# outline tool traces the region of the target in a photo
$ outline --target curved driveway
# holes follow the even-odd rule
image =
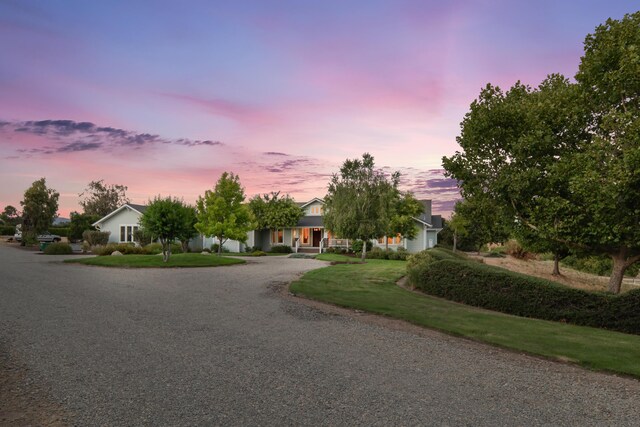
[[[272,257],[250,259],[248,265],[197,269],[112,269],[55,263],[51,258],[0,245],[0,345],[28,368],[28,381],[46,385],[52,398],[71,414],[71,423],[79,425],[440,425],[637,425],[640,414],[640,383],[634,380],[590,372],[579,368],[525,356],[433,332],[416,333],[377,326],[354,317],[324,313],[278,294],[276,285],[290,281],[303,272],[325,264],[318,261]]]

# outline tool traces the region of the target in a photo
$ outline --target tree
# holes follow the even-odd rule
[[[186,205],[184,208],[184,214],[183,218],[184,222],[184,226],[178,231],[177,237],[181,243],[183,252],[187,252],[189,248],[188,245],[190,240],[198,235],[195,225],[197,222],[197,212],[194,206]]]
[[[130,202],[126,195],[127,187],[122,185],[105,185],[103,180],[98,181],[91,181],[83,192],[78,195],[81,199],[79,203],[83,208],[85,214],[98,216],[100,218],[105,216],[124,204]]]
[[[70,223],[69,238],[73,240],[77,240],[82,239],[83,232],[87,230],[95,230],[95,228],[91,225],[100,219],[100,217],[96,215],[87,214],[83,213],[82,214],[74,211],[70,215]]]
[[[640,62],[637,50],[640,45],[640,11],[619,21],[609,20],[585,39],[585,51],[574,85],[560,75],[551,75],[535,90],[518,84],[505,93],[489,85],[481,93],[462,122],[462,131],[458,141],[464,151],[442,161],[448,175],[458,179],[464,197],[484,194],[497,206],[513,217],[515,223],[530,228],[540,240],[557,242],[577,251],[609,254],[614,264],[608,290],[618,294],[625,269],[640,259],[640,125]]]
[[[455,247],[458,246],[457,237],[463,237],[463,245],[476,251],[479,253],[483,245],[490,243],[504,242],[509,236],[509,229],[506,223],[509,217],[504,215],[503,211],[488,198],[480,196],[474,196],[462,200],[456,203],[452,220],[454,229],[459,233],[456,237]]]
[[[385,235],[385,249],[388,249],[389,236],[395,236],[399,234],[403,237],[409,239],[414,239],[418,232],[414,218],[418,217],[424,212],[424,207],[421,202],[416,199],[411,192],[402,193],[398,192],[391,200],[390,206],[388,208],[390,212],[390,220],[389,227]]]
[[[54,190],[46,187],[46,178],[41,178],[33,183],[30,188],[25,191],[23,201],[20,202],[23,210],[22,235],[22,244],[35,240],[35,237],[48,229],[57,215],[58,205],[59,193]]]
[[[2,220],[5,224],[10,225],[17,225],[20,221],[20,215],[16,208],[11,205],[7,205],[4,209],[0,216],[0,220]]]
[[[164,198],[158,196],[148,203],[149,204],[140,219],[140,224],[144,231],[158,238],[162,246],[163,261],[168,262],[171,255],[171,246],[176,240],[185,235],[185,229],[188,229],[191,224],[190,212],[193,208],[185,205],[180,199],[168,197]]]
[[[458,213],[454,212],[450,220],[445,224],[452,232],[452,248],[453,252],[456,252],[458,245],[458,237],[467,235],[467,230],[470,224],[470,221],[462,215]]]
[[[252,198],[249,202],[249,207],[256,221],[256,227],[259,229],[279,229],[295,226],[304,214],[303,209],[298,206],[292,198],[287,195],[280,197],[278,192],[272,192],[271,194],[257,195]]]
[[[248,232],[254,228],[253,217],[249,208],[244,202],[245,198],[244,190],[239,181],[239,177],[232,173],[224,172],[217,182],[213,191],[207,190],[204,196],[199,197],[197,203],[197,222],[194,227],[205,236],[215,236],[219,242],[217,255],[221,256],[223,244],[229,239],[246,242]]]
[[[339,173],[333,175],[328,187],[323,214],[324,224],[331,232],[342,237],[355,240],[360,239],[366,242],[383,235],[389,230],[392,213],[389,208],[396,199],[400,172],[393,173],[389,179],[380,171],[374,169],[374,158],[366,152],[361,159],[348,159],[343,163]],[[362,256],[362,262],[366,257],[366,245],[363,245]]]

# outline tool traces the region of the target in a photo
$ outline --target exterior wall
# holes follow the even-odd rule
[[[245,247],[241,242],[234,240],[230,239],[224,242],[223,247],[230,252],[243,252]],[[205,237],[204,240],[204,248],[210,248],[214,243],[218,243],[218,239],[214,237]]]
[[[120,243],[120,225],[139,225],[139,221],[141,214],[129,208],[125,208],[99,225],[100,231],[106,232],[110,232],[109,243]]]
[[[263,251],[267,252],[271,250],[270,235],[270,230],[264,229],[266,230],[261,230],[256,232],[260,234],[261,247]]]
[[[320,216],[322,215],[322,211],[324,204],[318,201],[312,203],[304,208],[305,214],[305,216]]]
[[[433,248],[438,243],[437,236],[439,230],[433,229],[428,229],[427,232],[427,248]]]
[[[406,238],[406,248],[409,252],[414,253],[419,252],[425,249],[425,224],[418,224],[419,231],[418,232],[415,239],[410,240]]]

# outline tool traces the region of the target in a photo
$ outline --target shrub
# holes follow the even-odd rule
[[[379,247],[374,247],[370,250],[372,251],[367,252],[366,257],[369,259],[386,259],[387,255],[384,250],[383,250]]]
[[[138,229],[134,231],[133,236],[134,241],[138,243],[139,245],[144,246],[148,245],[148,244],[152,243],[152,236],[141,229]]]
[[[82,238],[86,241],[92,246],[107,245],[110,236],[110,232],[104,232],[92,230],[85,230],[82,234]]]
[[[82,250],[83,253],[90,252],[91,250],[91,246],[87,241],[83,241],[81,246]]]
[[[533,258],[533,254],[525,250],[520,244],[517,240],[511,239],[505,245],[505,253],[515,258],[524,260]]]
[[[219,245],[218,243],[215,243],[211,245],[211,252],[214,253],[218,253]],[[222,249],[221,252],[224,253],[228,253],[231,251],[222,245]]]
[[[425,250],[409,256],[407,259],[407,273],[409,277],[409,281],[414,284],[418,282],[419,278],[422,276],[423,272],[428,266],[437,261],[433,256],[434,249],[430,250]]]
[[[162,251],[162,245],[159,243],[151,243],[144,246],[144,248],[145,252],[150,255],[156,255],[161,253]]]
[[[352,251],[358,253],[362,252],[363,248],[363,241],[361,240],[355,240],[352,245]],[[372,241],[367,241],[367,245],[366,248],[367,252],[371,251],[373,246],[371,242]]]
[[[270,251],[272,253],[292,253],[293,251],[291,247],[292,246],[284,245],[275,245],[277,246],[273,246]]]
[[[203,248],[201,252],[204,252],[211,253],[211,250],[208,248]]]
[[[266,252],[259,250],[258,251],[254,251],[250,254],[253,256],[257,256],[255,257],[262,256],[266,256],[267,254]]]
[[[515,315],[555,321],[563,321],[580,325],[606,328],[629,333],[640,334],[640,290],[636,290],[620,295],[593,293],[560,285],[549,281],[512,272],[499,268],[467,261],[446,259],[429,263],[414,259],[419,253],[410,258],[408,265],[408,274],[412,284],[426,293],[462,303]]]
[[[13,236],[15,233],[15,226],[8,226],[4,225],[6,226],[0,226],[0,235],[7,236]]]
[[[574,269],[584,272],[601,276],[611,276],[612,268],[613,263],[610,257],[606,256],[584,256],[570,255],[562,260],[562,264]],[[634,277],[638,275],[640,268],[640,263],[636,263],[625,270],[625,276]]]
[[[129,255],[134,254],[143,255],[149,253],[142,247],[136,246],[132,243],[110,243],[106,245],[102,245],[92,246],[91,251],[93,253],[100,256],[106,256],[111,255],[112,252],[117,251],[121,252],[124,255]]]
[[[70,232],[70,228],[68,227],[50,227],[48,231],[53,234],[58,235],[62,237],[69,237]]]
[[[56,242],[48,245],[44,250],[44,254],[49,255],[67,255],[73,253],[72,247],[67,243]]]

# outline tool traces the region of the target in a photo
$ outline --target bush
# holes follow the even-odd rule
[[[505,244],[505,248],[504,253],[508,254],[515,258],[525,260],[533,258],[533,254],[525,250],[520,244],[517,240],[511,239]]]
[[[630,333],[640,334],[640,290],[636,290],[620,295],[593,293],[560,285],[549,281],[512,272],[499,268],[467,261],[446,259],[429,263],[414,258],[420,254],[413,255],[408,264],[408,275],[413,285],[429,294],[466,304],[519,316],[572,323],[580,325],[604,328]]]
[[[601,276],[610,276],[612,271],[613,262],[611,258],[607,256],[583,256],[571,255],[561,260],[562,264],[571,268],[584,272]],[[625,270],[625,276],[634,277],[638,275],[640,268],[640,263],[636,263]]]
[[[355,240],[352,245],[352,248],[353,252],[358,253],[362,252],[363,248],[363,241],[361,240]],[[367,241],[367,245],[366,248],[367,252],[371,251],[373,246],[371,242],[372,241]]]
[[[48,245],[44,250],[44,254],[49,255],[67,255],[73,253],[72,247],[67,243],[56,242]]]
[[[121,252],[123,255],[127,255],[136,254],[141,255],[148,254],[145,248],[136,246],[132,243],[110,243],[106,245],[97,245],[91,247],[91,252],[97,255],[102,256],[106,256],[111,255],[112,252],[117,251]]]
[[[13,236],[15,233],[16,226],[9,226],[3,225],[5,226],[0,226],[0,235],[5,236]]]
[[[201,252],[211,253],[211,250],[208,248],[203,248]]]
[[[214,253],[218,253],[219,245],[218,243],[213,243],[211,246],[211,252]],[[221,252],[224,253],[229,253],[230,251],[231,250],[227,249],[223,244]]]
[[[107,245],[109,240],[110,232],[104,232],[92,230],[85,230],[82,234],[82,238],[86,241],[92,246]]]
[[[70,233],[70,228],[68,227],[50,227],[48,231],[53,234],[58,235],[62,237],[69,237]]]
[[[152,243],[152,236],[148,234],[143,230],[141,229],[136,229],[133,234],[133,238],[135,242],[142,246],[145,246]]]
[[[162,253],[162,245],[159,243],[151,243],[149,244],[148,244],[143,247],[145,252],[150,255],[156,255]]]
[[[255,257],[262,256],[266,256],[267,254],[266,252],[259,250],[258,251],[254,251],[250,254],[253,256],[257,256]]]
[[[422,276],[423,272],[428,266],[437,261],[437,259],[433,256],[433,252],[435,252],[435,248],[431,250],[425,250],[409,256],[407,259],[407,273],[410,282],[414,284],[418,282],[419,278]]]
[[[285,245],[275,245],[277,246],[272,246],[270,252],[273,253],[286,253],[288,254],[293,252],[291,246]]]

